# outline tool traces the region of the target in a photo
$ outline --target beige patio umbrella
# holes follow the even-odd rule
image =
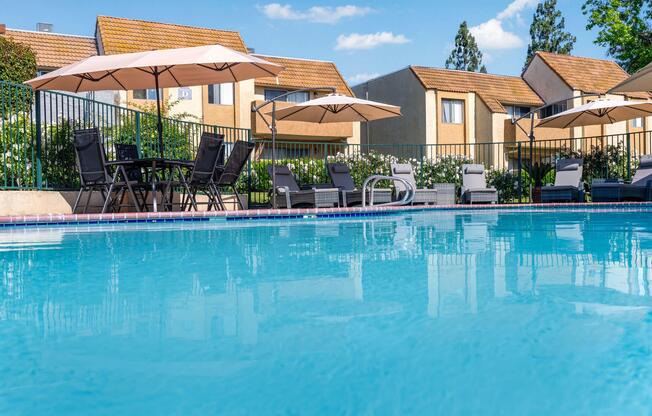
[[[400,107],[382,103],[355,98],[333,92],[327,96],[311,100],[278,110],[276,109],[275,100],[281,99],[289,93],[284,94],[255,108],[256,112],[268,104],[272,103],[272,110],[265,113],[271,115],[272,120],[270,126],[272,134],[272,189],[276,189],[275,165],[276,159],[275,153],[276,127],[276,121],[298,121],[318,123],[355,122],[367,122],[392,117],[401,116]],[[321,90],[325,88],[308,88],[300,91],[315,91]],[[276,209],[276,198],[272,202],[272,206]],[[336,90],[331,87],[326,87],[332,91]]]
[[[647,92],[652,91],[652,62],[632,75],[627,79],[623,81],[611,89],[609,92],[615,93],[632,92]]]
[[[60,90],[73,92],[107,90],[127,90],[155,88],[157,97],[158,131],[160,151],[163,158],[163,134],[160,105],[159,89],[167,87],[180,87],[235,82],[262,77],[276,76],[284,67],[254,56],[238,52],[220,45],[208,45],[195,47],[159,50],[124,54],[94,56],[66,66],[26,82],[36,90]]]
[[[600,99],[562,112],[543,119],[536,127],[557,128],[564,128],[582,126],[608,124],[652,115],[652,101],[631,101]]]
[[[401,116],[400,107],[372,101],[365,100],[340,94],[333,93],[323,97],[297,104],[296,105],[275,111],[276,121],[299,121],[319,123],[352,122],[364,122],[393,117]],[[266,114],[271,114],[271,111]]]

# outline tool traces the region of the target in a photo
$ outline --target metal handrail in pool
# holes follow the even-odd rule
[[[366,207],[366,192],[368,185],[370,189],[370,206],[382,206],[407,205],[411,203],[414,197],[415,191],[413,186],[405,179],[393,176],[379,175],[372,175],[365,180],[362,187],[362,207]],[[374,205],[374,195],[375,185],[381,180],[401,181],[406,187],[406,191],[402,199],[398,201],[394,201]]]

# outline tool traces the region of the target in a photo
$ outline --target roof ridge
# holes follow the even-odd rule
[[[182,24],[175,23],[171,23],[156,21],[140,19],[102,15],[98,15],[96,19],[105,18],[118,20],[147,23],[157,24],[180,27],[197,29],[204,30],[208,30],[222,32],[227,32],[236,33],[241,36],[240,32],[236,30],[226,29],[219,29],[199,26]]]
[[[6,35],[8,31],[38,34],[51,36],[72,37],[77,38],[90,39],[94,40],[97,39],[93,36],[84,35],[68,34],[59,33],[51,32],[46,32],[33,30],[17,29],[11,28],[7,28],[5,33]]]
[[[438,71],[453,72],[464,74],[482,76],[494,77],[509,78],[522,79],[522,77],[517,75],[508,75],[488,73],[484,73],[464,70],[443,68],[437,67],[431,67],[419,65],[411,65],[408,67],[413,68]]]
[[[615,64],[619,66],[614,60],[606,58],[599,58],[573,55],[569,54],[561,54],[552,52],[542,51],[538,51],[534,53],[543,56],[547,55],[550,56],[554,56],[563,58],[567,58],[585,60],[604,62]]]
[[[323,60],[308,58],[303,58],[284,56],[273,55],[257,53],[253,53],[252,56],[265,57],[283,59],[287,59],[303,61],[327,63],[334,64],[334,61]]]

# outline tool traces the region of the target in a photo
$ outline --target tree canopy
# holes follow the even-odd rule
[[[608,53],[626,70],[631,73],[640,69],[652,61],[652,0],[587,0],[582,7],[582,11],[588,18],[587,30],[597,29],[598,33],[595,44],[608,48]]]
[[[16,42],[6,37],[0,36],[0,80],[5,80],[20,83],[35,77],[37,72],[36,56],[29,46]]]
[[[445,63],[446,69],[451,69],[464,70],[474,72],[487,72],[486,68],[482,63],[482,53],[479,48],[474,37],[469,30],[466,21],[462,21],[456,35],[454,47]]]
[[[557,0],[546,0],[537,5],[530,28],[531,41],[528,47],[524,68],[528,65],[534,55],[538,51],[542,51],[560,54],[570,54],[576,41],[576,37],[565,30],[565,19],[562,15],[561,11],[557,10]]]

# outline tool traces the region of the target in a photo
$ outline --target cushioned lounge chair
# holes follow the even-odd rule
[[[412,164],[407,163],[405,164],[391,164],[391,176],[397,177],[407,181],[412,187],[414,191],[414,196],[411,204],[437,204],[437,189],[417,188],[416,181],[413,172]],[[395,181],[396,199],[402,199],[407,190],[405,184],[399,181]]]
[[[639,164],[631,183],[625,183],[621,180],[593,180],[591,190],[592,201],[596,202],[633,201],[648,201],[652,200],[652,155],[645,155],[640,158]]]
[[[584,194],[582,178],[583,168],[583,159],[561,159],[556,162],[556,167],[555,181],[554,185],[541,187],[541,202],[584,202]]]
[[[278,165],[275,170],[276,182],[276,192],[273,192],[273,196],[276,200],[276,206],[280,208],[307,207],[314,207],[318,208],[339,206],[339,188],[319,188],[315,186],[301,188],[298,184],[290,169],[284,165]],[[272,165],[266,167],[271,178],[272,175]]]
[[[487,187],[485,172],[483,164],[464,164],[462,167],[462,178],[461,199],[462,203],[468,204],[479,203],[497,203],[498,197],[496,188],[491,187]]]
[[[341,195],[341,205],[345,207],[359,205],[362,203],[362,190],[356,188],[356,187],[347,165],[343,163],[329,163],[327,166],[327,171],[334,187],[340,189]],[[392,192],[390,189],[374,189],[374,199],[373,204],[379,204],[391,202]],[[367,199],[371,204],[370,192],[367,190]]]

